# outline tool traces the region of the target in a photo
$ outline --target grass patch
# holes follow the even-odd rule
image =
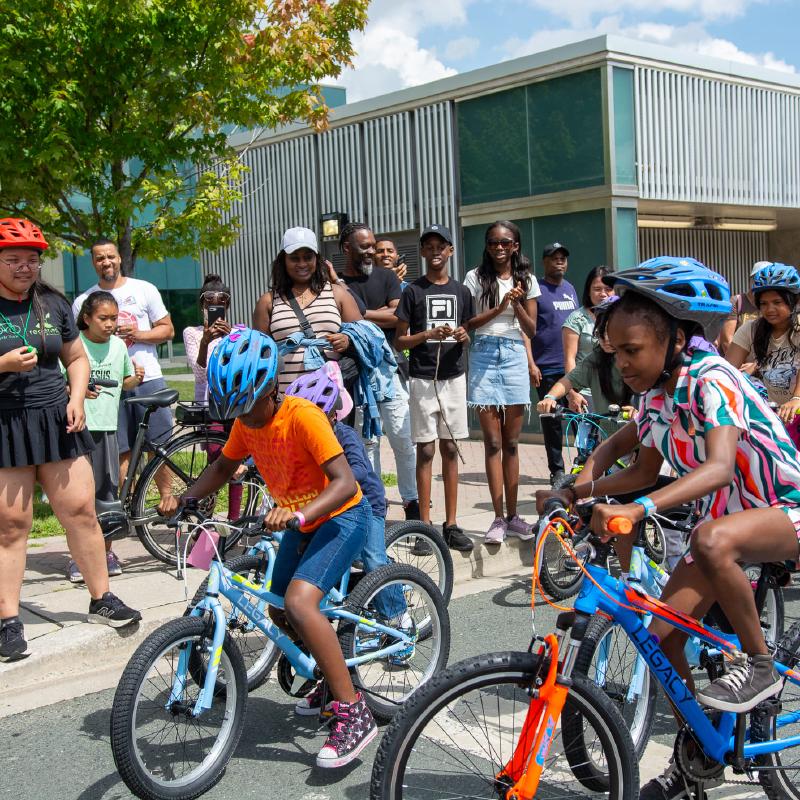
[[[35,490],[33,508],[33,521],[30,538],[35,539],[64,535],[64,530],[53,513],[49,503],[42,501],[41,493],[41,489],[37,486]]]
[[[194,380],[167,380],[166,383],[169,388],[177,390],[179,393],[179,401],[194,401]]]
[[[383,483],[385,487],[397,487],[397,478],[396,474],[392,473],[382,473],[381,478]]]
[[[190,372],[188,365],[182,367],[172,367],[162,368],[162,375],[182,375]]]

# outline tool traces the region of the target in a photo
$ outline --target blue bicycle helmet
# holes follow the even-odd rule
[[[603,277],[604,282],[615,289],[616,293],[621,296],[628,290],[642,294],[657,304],[673,319],[695,322],[701,327],[706,340],[714,341],[720,333],[722,325],[731,312],[731,295],[729,285],[723,276],[707,268],[695,259],[666,256],[661,256],[644,261],[637,267],[617,273],[611,273]]]
[[[776,262],[767,264],[754,273],[752,280],[752,289],[754,294],[769,290],[783,290],[795,294],[800,293],[800,275],[794,267],[786,264]]]
[[[278,346],[270,336],[255,330],[246,328],[235,330],[223,339],[213,351],[209,359],[207,373],[211,417],[218,420],[232,419],[251,410],[260,398],[270,394],[276,386],[279,369]]]

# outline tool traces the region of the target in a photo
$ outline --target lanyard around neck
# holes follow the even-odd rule
[[[9,331],[21,339],[24,345],[26,345],[31,352],[35,352],[36,348],[32,347],[28,341],[27,336],[31,314],[32,306],[32,301],[31,299],[25,321],[24,328],[20,328],[20,326],[15,324],[0,310],[0,317],[5,323]]]

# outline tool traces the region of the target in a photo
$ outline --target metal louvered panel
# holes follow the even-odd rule
[[[416,109],[414,119],[417,168],[417,189],[420,231],[433,222],[447,226],[458,241],[456,226],[454,153],[452,107],[448,101]]]
[[[740,293],[749,289],[749,276],[753,263],[768,258],[768,238],[766,232],[736,231],[718,231],[710,229],[675,229],[639,228],[639,250],[642,260],[662,255],[688,256],[694,258],[725,276],[729,282],[733,293]]]
[[[646,67],[637,67],[635,81],[639,188],[641,198],[695,202],[792,207],[800,206],[800,96],[797,92],[781,91]]]
[[[343,212],[347,214],[351,221],[364,219],[365,208],[362,181],[362,156],[360,125],[349,125],[327,131],[319,135],[319,161],[321,173],[321,213]]]
[[[250,148],[242,156],[244,164],[250,169],[243,181],[243,201],[236,204],[230,216],[241,215],[241,233],[233,245],[215,254],[204,254],[202,261],[205,271],[218,272],[232,289],[232,319],[250,324],[255,301],[269,288],[271,263],[279,251],[283,233],[288,227],[302,226],[317,231],[320,213],[316,203],[316,165],[313,136],[304,136],[267,146]]]
[[[364,159],[366,190],[366,213],[370,225],[376,233],[406,230],[414,227],[414,201],[411,153],[410,113],[405,113],[369,120],[364,123]]]

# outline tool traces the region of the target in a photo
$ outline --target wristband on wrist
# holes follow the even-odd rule
[[[651,517],[656,513],[656,505],[648,496],[643,496],[634,500],[633,502],[643,507],[645,519]]]
[[[295,511],[294,514],[295,518],[297,518],[299,522],[301,527],[305,526],[306,525],[306,521],[305,517],[302,512],[298,511]]]
[[[544,399],[550,399],[556,402],[558,402],[558,398],[557,398],[553,395],[548,393],[544,395]]]
[[[793,395],[791,398],[791,400],[800,400],[800,396],[796,395]]]

